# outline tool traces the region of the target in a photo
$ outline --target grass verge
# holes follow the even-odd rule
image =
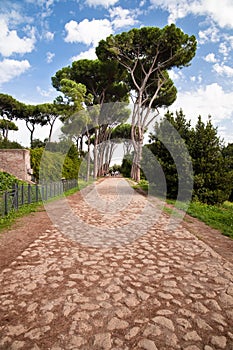
[[[227,201],[220,205],[209,205],[194,201],[188,204],[180,202],[173,200],[167,200],[167,203],[172,205],[176,208],[184,211],[191,216],[196,218],[205,223],[209,226],[220,231],[223,234],[233,239],[233,203]],[[148,181],[143,180],[136,184],[131,182],[133,189],[140,189],[147,193],[148,193]],[[165,206],[163,210],[170,215],[174,215],[174,211],[172,209]]]
[[[42,201],[36,203],[26,204],[22,206],[17,210],[13,210],[7,215],[3,217],[0,217],[0,232],[5,229],[9,229],[15,221],[17,219],[33,212],[45,211]],[[69,190],[65,192],[64,193],[65,196],[69,196],[79,191],[89,185],[93,183],[93,180],[92,180],[88,182],[81,180],[79,180],[79,185],[76,187]],[[63,195],[49,199],[47,202],[55,201],[56,200],[62,197]]]

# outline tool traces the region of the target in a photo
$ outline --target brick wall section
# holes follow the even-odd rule
[[[30,159],[30,151],[25,149],[0,149],[0,171],[3,171],[11,174],[15,176],[19,179],[25,181],[31,181],[31,176],[29,173],[31,172]]]

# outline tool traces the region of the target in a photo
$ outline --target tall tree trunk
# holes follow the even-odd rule
[[[91,145],[89,130],[88,132],[88,127],[86,127],[87,135],[87,148],[88,146],[87,154],[87,169],[86,180],[88,183],[90,176],[90,165],[91,161],[90,163],[91,158],[90,153],[90,143]]]
[[[93,175],[94,179],[97,179],[98,169],[98,156],[97,152],[98,138],[98,127],[96,127],[95,130],[94,148],[94,173]]]

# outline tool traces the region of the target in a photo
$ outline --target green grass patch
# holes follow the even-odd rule
[[[16,212],[16,210],[12,210],[9,214],[1,218],[0,219],[0,231],[4,230],[5,229],[9,229],[15,221],[17,219],[24,216],[29,214],[33,212],[42,211],[46,210],[43,207],[43,202],[36,202],[38,203],[34,203],[21,206]]]
[[[211,227],[218,230],[223,234],[233,239],[233,203],[228,201],[227,201],[220,205],[209,205],[194,201],[190,203],[181,202],[167,199],[166,201],[167,203],[175,206],[174,209],[165,206],[163,209],[164,212],[170,215],[176,215],[176,213],[175,208],[185,211],[191,216],[196,218],[205,223]],[[142,179],[138,184],[133,183],[133,181],[129,179],[128,181],[134,189],[141,189],[147,193],[148,193],[148,181]],[[177,211],[177,217],[179,214]]]
[[[220,205],[209,205],[194,201],[190,203],[188,207],[186,203],[178,202],[171,200],[166,200],[170,204],[175,204],[176,208],[184,210],[191,216],[196,218],[205,223],[211,227],[218,230],[225,235],[233,239],[233,203],[227,201]]]
[[[134,184],[132,184],[132,188],[137,189],[135,190],[139,189],[143,190],[146,193],[148,193],[149,184],[147,180],[142,180],[138,183]]]

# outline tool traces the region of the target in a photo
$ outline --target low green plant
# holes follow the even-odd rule
[[[233,239],[233,202],[226,201],[220,205],[210,205],[196,201],[192,201],[187,207],[187,203],[177,202],[173,200],[167,200],[167,202],[174,205],[179,209],[184,210],[191,216],[196,218],[205,223],[211,227],[218,230],[225,235]]]
[[[21,181],[14,176],[6,172],[0,172],[0,191],[4,191],[12,188],[12,186],[16,183],[23,183],[23,181]]]

